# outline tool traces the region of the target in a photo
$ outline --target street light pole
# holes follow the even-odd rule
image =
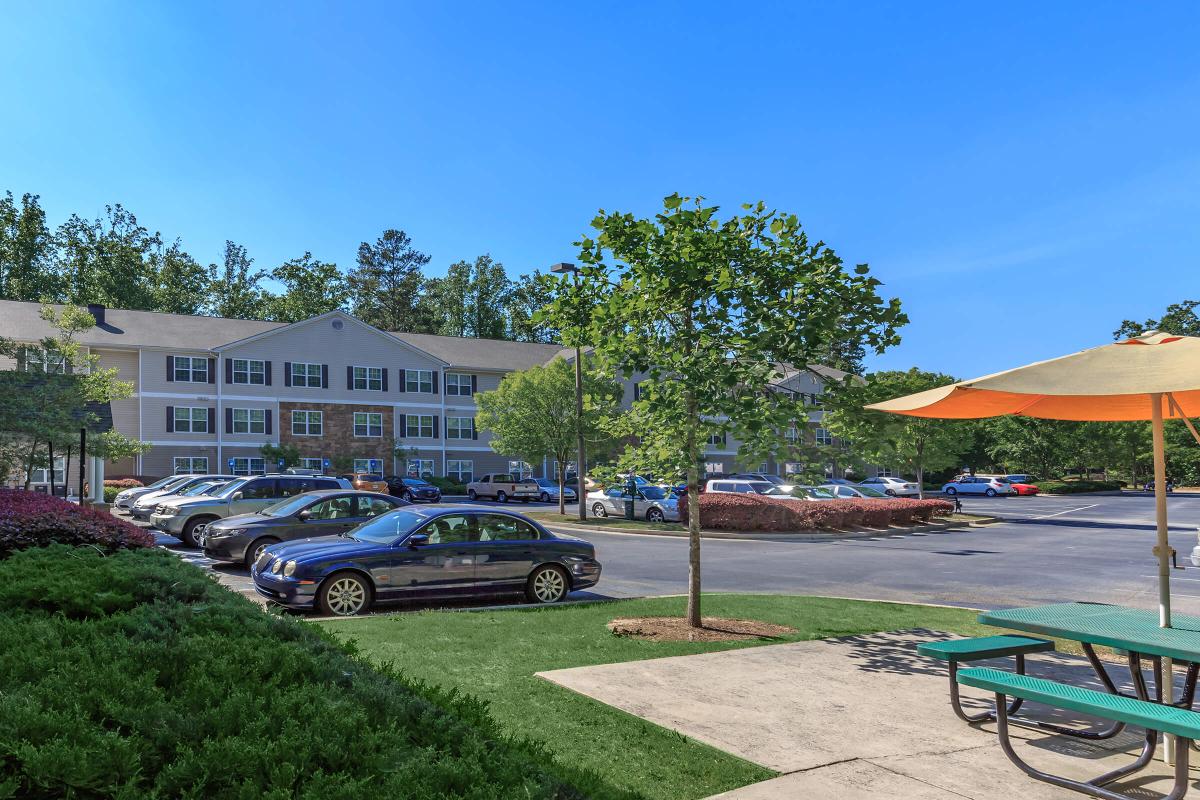
[[[581,521],[586,520],[585,476],[586,464],[585,439],[583,425],[583,390],[581,346],[577,338],[575,349],[575,387],[577,454],[577,484],[578,516]],[[579,287],[579,270],[576,265],[564,262],[551,266],[551,272],[559,274],[572,274],[575,287]],[[560,469],[566,466],[560,465]]]

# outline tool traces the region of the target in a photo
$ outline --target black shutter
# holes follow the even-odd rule
[[[407,393],[407,374],[408,370],[402,367],[398,372],[399,383],[398,392]]]
[[[473,416],[471,419],[472,435],[472,439],[478,440],[478,430],[475,424],[475,419]]]
[[[437,373],[431,373],[432,375],[431,383],[433,392],[435,395],[439,394],[439,385],[441,382],[437,380]]]
[[[264,415],[265,417],[265,435],[272,435],[272,410],[266,410]]]
[[[354,385],[353,366],[347,366],[347,390],[354,390]]]
[[[284,386],[289,388],[292,384],[291,369],[291,362],[284,362]]]
[[[27,346],[22,346],[17,349],[16,358],[17,372],[23,372],[26,370],[26,366]]]
[[[265,386],[272,386],[272,362],[268,360],[264,362]]]
[[[473,374],[471,376],[471,389],[472,395],[477,394],[477,376]]]
[[[233,380],[233,364],[232,359],[225,358],[225,384],[232,384]]]
[[[172,433],[175,431],[174,424],[174,406],[166,406],[166,431]]]
[[[381,369],[382,377],[382,391],[387,392],[388,390],[388,368],[385,367]]]
[[[208,418],[207,433],[216,433],[216,411],[215,407],[210,407],[208,410]]]
[[[233,409],[228,407],[225,410],[225,433],[233,433]]]
[[[212,384],[216,384],[216,377],[215,373],[216,365],[216,359],[214,358],[207,359],[208,365],[208,383]]]
[[[322,388],[329,388],[328,365],[323,364],[321,369],[322,379]]]
[[[439,417],[435,415],[433,417],[433,438],[435,439],[439,438]]]
[[[166,358],[166,378],[168,382],[174,382],[174,356],[168,355]]]

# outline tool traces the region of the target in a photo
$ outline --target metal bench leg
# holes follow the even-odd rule
[[[958,717],[968,723],[992,722],[998,718],[993,711],[987,711],[971,714],[964,711],[961,705],[959,686],[956,679],[958,667],[957,661],[950,659],[948,663],[949,669],[950,691],[950,698],[953,710]],[[1015,714],[1022,704],[1024,699],[1016,698],[1007,708],[1008,714]],[[1016,668],[1018,674],[1025,674],[1024,655],[1016,655]]]
[[[1116,722],[1098,730],[1077,729],[1060,725],[1054,723],[1027,718],[1011,717],[1020,705],[1019,699],[1015,705],[1009,705],[1010,722],[1015,725],[1040,729],[1067,736],[1092,741],[1107,740],[1119,734],[1126,728],[1125,723]],[[1095,672],[1107,691],[1112,694],[1120,694],[1108,673],[1089,644],[1084,643],[1083,648]],[[1019,673],[1024,675],[1023,664],[1019,663]]]
[[[998,714],[997,731],[1001,749],[1014,764],[1029,776],[1047,783],[1108,800],[1130,800],[1130,796],[1105,789],[1100,785],[1134,773],[1148,765],[1153,758],[1156,735],[1154,731],[1148,731],[1141,755],[1132,765],[1100,776],[1092,781],[1082,782],[1043,772],[1029,765],[1016,754],[1009,737],[1009,721],[1007,713],[1007,697],[997,692],[995,696]],[[1163,800],[1180,800],[1186,793],[1189,787],[1188,760],[1188,746],[1191,740],[1175,737],[1178,756],[1175,766],[1175,777],[1173,789]]]

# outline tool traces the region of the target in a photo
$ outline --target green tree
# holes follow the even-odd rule
[[[263,270],[253,269],[253,259],[248,257],[246,248],[231,241],[226,241],[223,265],[210,264],[208,270],[208,285],[204,311],[211,316],[241,319],[264,319],[267,304],[267,297],[260,283],[266,274]]]
[[[556,343],[561,341],[561,332],[548,325],[538,313],[551,303],[554,297],[556,282],[553,277],[536,270],[531,274],[523,276],[512,284],[508,300],[507,314],[509,322],[508,338],[516,341],[546,343]]]
[[[468,297],[470,292],[471,276],[470,264],[466,262],[456,262],[449,267],[445,276],[432,278],[425,283],[421,300],[421,306],[424,318],[429,320],[431,332],[441,335],[463,337],[469,336],[470,324],[468,306]]]
[[[547,364],[506,375],[495,390],[480,393],[476,398],[477,406],[476,425],[492,434],[490,445],[494,452],[515,455],[530,463],[553,459],[563,466],[576,457],[576,404],[574,363],[563,359],[556,359]],[[583,427],[588,452],[594,454],[608,450],[613,442],[608,430],[618,414],[622,393],[620,383],[610,376],[603,375],[589,365],[584,371],[584,404]],[[566,469],[559,469],[559,512],[565,513],[564,485]]]
[[[168,247],[161,248],[153,255],[152,266],[155,280],[153,310],[162,312],[189,315],[199,314],[203,309],[209,282],[209,271],[184,250],[178,239]]]
[[[73,214],[57,231],[57,241],[60,258],[58,268],[62,282],[64,300],[74,304],[101,303],[112,307],[142,310],[155,310],[157,278],[152,256],[162,245],[161,237],[139,224],[135,216],[121,205],[106,206],[105,214],[94,220],[87,220]]]
[[[645,421],[644,437],[637,443],[667,473],[686,473],[688,486],[689,556],[688,623],[700,627],[700,551],[698,486],[706,436],[729,433],[742,442],[747,461],[764,460],[787,447],[778,432],[807,417],[803,404],[789,393],[768,390],[782,364],[806,366],[828,351],[833,335],[852,336],[877,352],[898,341],[896,327],[906,322],[897,300],[882,301],[866,264],[847,270],[839,257],[821,242],[811,242],[795,216],[767,210],[763,203],[742,206],[746,213],[719,220],[717,207],[675,194],[664,199],[664,211],[649,220],[629,214],[601,212],[591,223],[597,234],[580,240],[581,279],[578,286],[565,277],[545,318],[563,331],[568,345],[590,343],[602,362],[625,376],[647,373],[651,386],[633,406]]]
[[[421,299],[425,280],[422,270],[430,261],[430,256],[415,249],[405,231],[390,229],[383,232],[373,245],[366,242],[360,244],[357,256],[357,266],[346,276],[353,301],[353,312],[359,319],[383,330],[395,332],[431,332],[431,325]]]
[[[260,453],[269,469],[278,467],[282,461],[282,468],[297,467],[300,463],[301,455],[298,447],[293,444],[283,443],[277,444],[265,443],[260,446]]]
[[[1200,305],[1200,301],[1186,300],[1167,307],[1163,315],[1157,319],[1148,319],[1140,323],[1126,319],[1114,332],[1114,338],[1119,340],[1134,337],[1151,330],[1177,335],[1192,336],[1200,336],[1200,319],[1195,310]]]
[[[1069,467],[1077,465],[1075,454],[1076,434],[1075,423],[1018,416],[1001,416],[982,422],[988,441],[987,452],[997,465],[1008,471],[1032,472],[1038,477],[1047,479],[1058,478]]]
[[[863,380],[849,380],[828,390],[824,399],[828,411],[822,423],[836,436],[851,442],[855,455],[866,461],[914,475],[923,495],[926,472],[939,470],[956,465],[972,446],[974,437],[972,423],[895,415],[864,409],[865,405],[954,383],[955,379],[949,376],[913,368],[906,371],[883,371],[870,374]]]
[[[303,256],[287,261],[272,271],[271,277],[284,285],[284,293],[268,297],[268,314],[271,319],[284,322],[296,322],[338,309],[346,309],[351,296],[348,281],[335,264],[320,261],[306,251]]]
[[[504,339],[508,333],[508,319],[512,285],[502,264],[485,254],[478,257],[472,262],[460,261],[450,266],[445,277],[431,279],[426,283],[424,305],[433,321],[434,331],[443,335],[479,338]]]
[[[10,191],[0,198],[0,299],[31,301],[60,298],[61,285],[54,272],[55,243],[37,195],[23,194],[19,207]]]

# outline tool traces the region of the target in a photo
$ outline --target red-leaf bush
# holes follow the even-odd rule
[[[701,493],[700,498],[701,527],[709,529],[748,531],[792,531],[841,529],[860,526],[884,528],[891,524],[908,524],[915,521],[926,522],[934,516],[942,516],[953,512],[953,504],[947,500],[880,499],[832,500],[812,502],[747,494],[717,493]],[[680,502],[681,522],[686,525],[688,511],[686,502]]]
[[[147,531],[102,511],[88,507],[83,507],[49,495],[17,489],[0,488],[0,558],[5,558],[15,551],[33,547],[42,547],[56,542],[72,545],[93,545],[107,552],[119,550],[152,547],[155,543],[154,536]]]
[[[145,486],[140,480],[133,478],[121,478],[119,479],[106,479],[103,485],[106,487],[112,487],[120,489],[137,488]]]

